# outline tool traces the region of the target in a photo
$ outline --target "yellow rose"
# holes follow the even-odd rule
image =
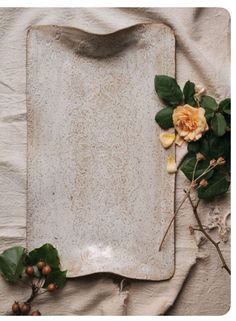
[[[196,141],[201,138],[204,133],[209,129],[207,123],[205,116],[205,111],[203,108],[199,107],[200,108],[195,108],[187,104],[185,105],[176,107],[173,113],[173,120],[174,126],[179,136],[184,140],[188,142],[192,141]]]

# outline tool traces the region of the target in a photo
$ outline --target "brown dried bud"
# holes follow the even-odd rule
[[[211,159],[213,160],[210,160],[210,164],[211,166],[216,164],[216,160],[215,159]]]
[[[205,157],[202,153],[198,152],[196,155],[196,159],[199,161],[200,161],[204,159],[205,159]]]
[[[225,164],[226,162],[224,158],[223,157],[219,157],[217,160],[217,164],[221,166]]]
[[[204,179],[202,179],[199,184],[201,187],[206,187],[208,185],[208,181]]]
[[[194,179],[191,183],[191,187],[193,188],[197,186],[197,183]]]

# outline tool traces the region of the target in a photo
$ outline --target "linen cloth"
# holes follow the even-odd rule
[[[0,252],[12,245],[25,245],[26,219],[26,154],[27,148],[26,113],[26,36],[28,28],[32,25],[56,24],[79,28],[96,33],[109,33],[138,23],[149,22],[165,23],[173,29],[176,39],[176,77],[181,86],[189,79],[207,87],[209,94],[213,95],[219,100],[230,95],[230,17],[227,11],[221,8],[72,8],[7,8],[0,11],[0,57],[1,61],[0,76]],[[216,315],[226,313],[229,307],[229,276],[221,269],[219,260],[211,244],[206,243],[199,251],[193,236],[188,231],[189,225],[195,224],[189,204],[185,203],[176,220],[176,269],[174,277],[170,281],[156,282],[126,280],[106,274],[91,276],[69,280],[63,290],[47,298],[39,297],[34,305],[45,315],[81,315],[85,314],[96,315],[148,315],[173,314],[177,315],[212,314]],[[30,295],[24,287],[15,288],[0,279],[0,314],[4,314],[9,308],[14,299],[22,299]],[[227,195],[224,200],[202,205],[201,211],[204,219],[211,208],[217,207],[222,214],[229,211],[229,199]],[[181,173],[177,175],[176,204],[181,200],[186,180]],[[229,261],[229,242],[222,246],[227,262]],[[183,149],[177,152],[178,159],[185,153]],[[197,258],[200,258],[192,270]]]

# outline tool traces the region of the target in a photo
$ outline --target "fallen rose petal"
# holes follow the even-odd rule
[[[175,133],[162,132],[161,134],[160,132],[159,138],[161,143],[164,148],[169,148],[173,143],[175,139]]]
[[[169,155],[167,161],[167,172],[171,174],[176,172],[177,171],[177,167],[174,157],[171,155]]]

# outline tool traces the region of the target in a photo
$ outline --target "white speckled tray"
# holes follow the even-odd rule
[[[54,26],[43,26],[33,27],[29,32],[27,42],[27,97],[28,119],[28,190],[27,243],[29,248],[37,247],[46,242],[53,243],[59,250],[64,268],[68,270],[68,276],[73,277],[99,272],[110,272],[138,279],[161,280],[170,278],[174,272],[174,227],[169,233],[162,251],[158,252],[158,246],[174,209],[174,176],[165,173],[167,152],[161,148],[158,137],[159,129],[154,120],[156,112],[161,107],[154,90],[153,82],[155,74],[174,74],[175,43],[173,34],[168,27],[157,24],[145,24],[131,27],[111,34],[101,35],[90,34],[77,29]],[[174,146],[168,152],[174,154]]]

